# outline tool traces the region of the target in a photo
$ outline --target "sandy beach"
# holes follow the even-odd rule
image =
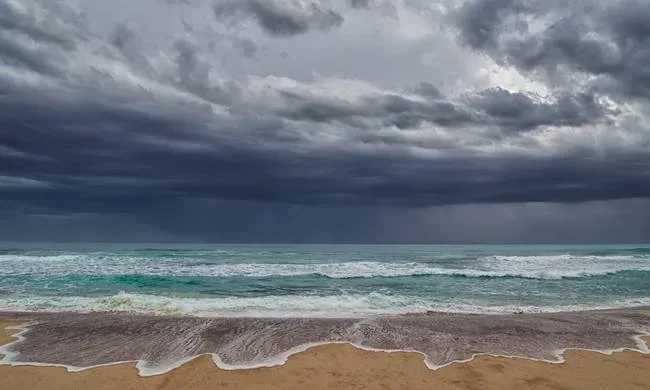
[[[611,355],[588,351],[570,350],[565,353],[566,362],[559,364],[540,362],[527,359],[480,356],[469,362],[452,364],[437,370],[427,368],[421,355],[416,353],[364,351],[349,345],[326,345],[314,347],[289,357],[283,366],[232,371],[219,369],[209,356],[201,356],[167,373],[150,377],[140,377],[134,363],[94,368],[70,374],[64,367],[0,366],[0,389],[140,389],[327,389],[336,388],[343,389],[521,389],[646,389],[650,387],[650,355],[629,351],[617,352]],[[11,336],[19,331],[5,328],[23,324],[27,319],[2,317],[0,321],[0,345],[16,340]]]

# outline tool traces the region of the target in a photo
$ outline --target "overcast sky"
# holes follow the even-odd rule
[[[455,243],[474,242],[650,242],[650,0],[441,0],[0,0],[0,240],[250,241]]]

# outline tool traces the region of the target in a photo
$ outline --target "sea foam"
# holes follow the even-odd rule
[[[650,323],[644,308],[630,309],[553,314],[526,314],[491,316],[431,313],[417,315],[364,318],[210,318],[91,314],[43,314],[20,335],[20,340],[0,349],[6,355],[0,364],[62,365],[72,371],[124,362],[136,362],[141,375],[154,375],[168,371],[200,355],[211,354],[216,364],[225,369],[248,368],[283,364],[288,356],[313,346],[332,343],[348,343],[367,350],[418,352],[424,356],[427,366],[435,369],[454,362],[471,360],[477,353],[498,356],[514,356],[560,363],[566,348],[581,348],[609,353],[627,348],[648,354],[648,348],[639,335],[648,334]]]
[[[69,312],[130,312],[163,315],[189,315],[203,317],[351,317],[414,313],[433,311],[437,312],[491,314],[500,314],[517,312],[538,313],[568,312],[598,309],[620,308],[642,306],[650,306],[650,298],[622,299],[599,302],[585,302],[580,304],[543,306],[537,305],[502,305],[485,302],[466,302],[458,301],[436,302],[424,297],[392,295],[379,293],[331,295],[327,296],[301,295],[250,297],[194,298],[171,297],[121,292],[115,295],[99,297],[26,297],[20,298],[0,297],[0,311]]]
[[[632,255],[626,256],[579,256],[567,255],[545,256],[490,256],[477,259],[469,264],[459,261],[458,265],[452,264],[442,267],[435,263],[417,262],[362,261],[344,262],[306,263],[243,262],[233,263],[196,261],[185,259],[175,261],[127,256],[68,255],[44,256],[0,255],[0,276],[40,274],[50,276],[74,274],[79,275],[129,275],[191,277],[258,277],[317,275],[335,279],[437,275],[471,277],[513,277],[551,280],[605,275],[628,271],[650,271],[650,258]]]

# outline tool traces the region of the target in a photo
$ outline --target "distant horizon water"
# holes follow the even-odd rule
[[[307,317],[370,316],[432,311],[482,313],[541,312],[568,311],[650,305],[650,244],[571,245],[432,244],[273,244],[65,243],[39,243],[13,242],[0,244],[0,311],[116,311],[198,316]]]

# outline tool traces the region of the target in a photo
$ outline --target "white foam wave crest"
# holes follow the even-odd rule
[[[540,306],[510,305],[490,305],[477,302],[434,302],[424,297],[383,294],[379,293],[323,296],[301,295],[251,297],[189,298],[124,293],[101,297],[9,297],[0,299],[0,311],[55,312],[132,312],[171,315],[188,315],[208,317],[346,317],[414,313],[431,311],[469,313],[499,314],[524,311],[531,313],[575,311],[645,306],[650,306],[650,297],[602,302],[585,303],[577,305]]]
[[[87,258],[83,255],[73,254],[63,254],[61,255],[0,255],[0,264],[9,263],[35,262],[37,263],[56,262],[75,261]]]
[[[566,278],[577,278],[606,275],[626,271],[650,271],[650,257],[632,256],[577,256],[568,254],[548,256],[491,256],[477,259],[468,263],[458,262],[459,268],[447,263],[444,267],[435,263],[358,261],[307,264],[301,263],[211,263],[182,260],[174,261],[124,256],[70,255],[44,256],[0,255],[0,276],[39,274],[49,276],[61,276],[70,274],[103,276],[110,275],[128,275],[190,277],[260,277],[314,275],[319,275],[331,278],[359,278],[431,275],[442,275],[472,277],[512,277],[555,280]]]
[[[606,275],[626,271],[650,271],[650,258],[641,256],[618,255],[600,256],[593,256],[562,254],[557,255],[515,256],[490,256],[479,259],[478,267],[483,270],[488,270],[484,276],[492,276],[496,277],[505,276],[520,277],[534,279],[552,279],[575,278]]]

